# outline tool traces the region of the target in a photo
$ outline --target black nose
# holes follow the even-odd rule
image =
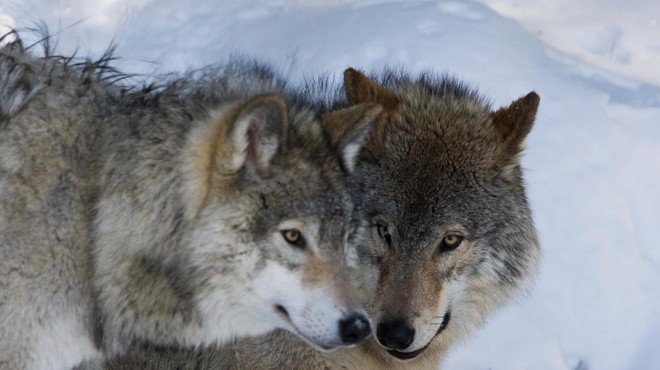
[[[414,340],[415,333],[415,329],[407,324],[403,319],[394,319],[396,320],[386,321],[377,325],[377,337],[380,343],[385,347],[389,349],[403,350],[411,345]]]
[[[366,316],[362,314],[353,314],[339,322],[339,330],[342,342],[347,345],[359,343],[368,336],[371,332],[370,324]]]

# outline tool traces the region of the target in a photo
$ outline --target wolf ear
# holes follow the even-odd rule
[[[523,143],[526,137],[530,132],[534,122],[540,100],[539,95],[534,92],[530,92],[529,94],[513,102],[509,107],[501,108],[492,114],[493,124],[502,141],[503,149],[502,165],[507,166],[516,160],[518,155],[523,150]]]
[[[342,162],[344,166],[349,172],[353,171],[357,157],[364,143],[374,121],[382,111],[382,106],[378,104],[361,104],[348,108],[330,112],[325,114],[321,118],[321,124],[324,132],[329,139],[332,146],[336,148],[341,154]]]
[[[287,118],[287,106],[283,97],[276,94],[258,96],[248,101],[241,106],[233,117],[227,137],[230,150],[228,158],[224,158],[221,167],[230,173],[236,172],[245,166],[253,166],[258,169],[266,168],[277,151],[281,142],[285,141]]]
[[[382,105],[385,111],[389,111],[394,110],[398,103],[398,99],[395,94],[360,72],[352,68],[349,68],[344,71],[344,83],[346,94],[348,101],[351,105],[366,103],[377,103]]]
[[[186,199],[186,217],[190,219],[195,218],[204,205],[215,184],[215,179],[234,175],[244,167],[248,166],[257,170],[267,167],[281,144],[286,141],[287,123],[287,106],[283,97],[276,94],[258,96],[227,111],[219,112],[211,116],[208,121],[193,130],[188,139],[188,150],[184,160],[185,181],[183,187],[183,195]]]

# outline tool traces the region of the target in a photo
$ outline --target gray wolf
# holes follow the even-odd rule
[[[239,340],[218,351],[153,353],[151,359],[161,359],[160,368],[171,368],[195,361],[213,369],[438,369],[449,348],[476,330],[498,308],[529,288],[538,268],[540,249],[525,191],[520,159],[524,141],[533,126],[539,102],[539,96],[532,92],[508,106],[493,110],[483,97],[455,79],[428,73],[412,76],[402,71],[388,70],[372,78],[350,68],[344,74],[346,101],[335,102],[336,107],[379,102],[384,108],[359,155],[352,181],[354,192],[360,196],[364,214],[369,224],[365,243],[358,245],[357,280],[376,334],[355,348],[326,353],[317,352],[286,332],[277,331],[263,337]],[[117,368],[132,368],[117,361]]]
[[[116,81],[125,77],[111,69],[109,55],[96,62],[81,62],[48,54],[36,58],[17,42],[0,49],[0,369],[69,369],[83,362],[91,363],[142,345],[186,347],[213,345],[238,337],[263,334],[277,327],[289,330],[316,348],[325,350],[357,344],[370,333],[370,325],[347,274],[346,258],[364,228],[346,185],[371,124],[382,108],[374,102],[318,115],[313,105],[290,89],[282,78],[260,63],[241,60],[160,81],[157,85],[128,89]]]

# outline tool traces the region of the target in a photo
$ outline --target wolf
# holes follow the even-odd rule
[[[49,54],[34,56],[18,41],[0,49],[0,369],[67,369],[144,346],[200,347],[221,344],[233,338],[263,334],[277,327],[288,330],[321,351],[357,344],[370,333],[370,324],[347,274],[346,259],[366,227],[353,202],[347,183],[369,130],[383,107],[374,102],[320,114],[311,102],[288,87],[286,81],[266,65],[243,59],[162,80],[140,89],[116,82],[126,77],[112,69],[109,55],[96,62],[82,62]]]
[[[366,230],[365,243],[359,244],[354,278],[375,328],[375,334],[355,348],[325,353],[316,351],[286,332],[276,331],[265,336],[235,341],[219,350],[191,351],[173,350],[134,355],[135,362],[115,360],[107,365],[111,369],[131,369],[135,363],[155,365],[147,368],[181,368],[194,363],[205,369],[398,369],[402,370],[439,369],[451,346],[473,333],[498,308],[530,289],[538,269],[541,252],[526,194],[520,159],[525,139],[533,126],[539,103],[539,96],[533,92],[495,111],[482,95],[454,78],[429,72],[413,76],[402,70],[389,69],[370,77],[352,68],[344,72],[345,100],[333,103],[336,109],[368,103],[379,103],[384,107],[359,155],[350,187],[360,196],[363,214],[370,226]]]

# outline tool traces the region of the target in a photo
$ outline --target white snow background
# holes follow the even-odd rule
[[[541,95],[540,110],[523,158],[529,194],[544,251],[542,270],[531,295],[501,310],[467,343],[454,347],[442,369],[560,369],[581,370],[660,369],[660,123],[660,2],[653,0],[527,0],[460,1],[252,0],[234,1],[228,0],[1,0],[0,25],[23,29],[43,20],[59,40],[58,52],[99,56],[113,39],[119,46],[116,53],[125,72],[146,73],[180,71],[222,61],[233,52],[243,52],[291,70],[291,79],[306,73],[334,72],[339,80],[342,70],[350,66],[369,71],[387,65],[402,65],[413,71],[429,68],[454,75],[472,84],[491,99],[497,108],[533,90]]]

